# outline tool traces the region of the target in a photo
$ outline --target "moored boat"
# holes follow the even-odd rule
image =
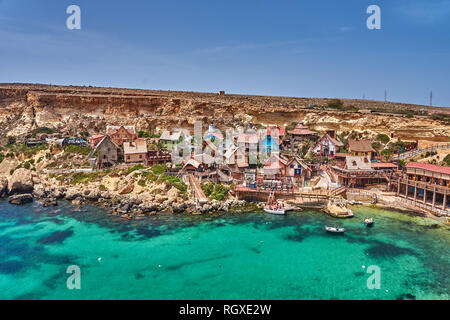
[[[368,227],[369,227],[373,226],[374,222],[374,219],[371,217],[366,218],[364,220],[364,224]]]
[[[346,231],[346,229],[342,227],[339,225],[335,227],[331,227],[325,226],[325,230],[326,232],[335,233],[345,233]]]
[[[285,215],[287,211],[283,202],[279,200],[280,201],[275,201],[275,196],[273,191],[272,191],[269,196],[267,203],[264,209],[265,212],[270,214],[279,215]]]

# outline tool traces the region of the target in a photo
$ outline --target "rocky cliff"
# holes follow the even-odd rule
[[[211,93],[180,92],[67,86],[55,86],[31,84],[0,84],[0,117],[1,137],[12,136],[26,136],[33,129],[39,127],[50,127],[64,133],[73,135],[85,131],[91,134],[102,132],[107,124],[137,125],[137,129],[157,133],[167,128],[182,127],[192,131],[194,121],[203,120],[204,127],[214,122],[218,128],[223,129],[233,126],[249,124],[289,124],[302,120],[314,130],[322,131],[333,129],[340,131],[358,130],[370,134],[385,133],[393,133],[397,137],[406,140],[450,141],[450,126],[425,116],[410,119],[403,116],[394,116],[387,114],[372,114],[322,109],[312,107],[326,105],[331,99],[276,97],[233,95],[219,95]],[[416,105],[360,100],[343,100],[344,105],[368,110],[385,112],[390,110],[394,113],[417,112],[424,108],[429,114],[438,113],[450,113],[450,108],[433,108]]]

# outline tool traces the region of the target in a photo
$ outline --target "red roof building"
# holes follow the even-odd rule
[[[298,140],[309,137],[316,136],[316,133],[312,131],[301,122],[299,123],[298,123],[294,130],[290,131],[288,131],[289,134],[293,136],[293,138]]]
[[[411,162],[406,166],[408,173],[410,172],[425,173],[429,175],[434,173],[435,174],[440,174],[447,175],[450,179],[450,167],[446,166],[441,166],[430,164],[425,163]]]

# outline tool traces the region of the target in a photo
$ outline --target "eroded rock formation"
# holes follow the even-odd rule
[[[195,120],[202,120],[205,127],[213,121],[220,130],[247,124],[289,124],[302,120],[313,129],[320,131],[336,129],[342,132],[354,130],[366,131],[370,134],[393,132],[396,137],[406,140],[425,139],[431,141],[448,141],[450,136],[450,127],[442,122],[433,120],[427,117],[408,119],[404,117],[318,109],[311,109],[312,105],[326,105],[331,99],[272,97],[236,95],[221,96],[210,93],[177,92],[83,87],[9,84],[2,84],[0,88],[0,125],[3,129],[1,134],[4,140],[8,136],[27,136],[32,129],[39,127],[49,127],[70,135],[85,132],[92,134],[102,132],[107,124],[135,125],[140,130],[157,133],[167,128],[186,128],[192,131]],[[423,108],[430,113],[442,112],[450,113],[449,108],[432,108],[416,105],[360,100],[343,100],[344,104],[362,109],[402,111],[417,111]]]

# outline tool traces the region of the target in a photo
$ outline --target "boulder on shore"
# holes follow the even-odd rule
[[[31,194],[19,194],[17,195],[13,195],[8,198],[9,203],[16,205],[22,205],[26,203],[30,203],[33,202],[33,198]]]
[[[0,177],[0,197],[4,196],[5,194],[6,196],[8,185],[8,181],[6,177]]]
[[[328,214],[334,217],[339,218],[347,218],[352,217],[354,216],[352,211],[348,208],[347,207],[346,203],[341,199],[332,199],[331,201],[330,199],[325,210]]]
[[[32,193],[34,188],[33,180],[31,171],[23,168],[19,168],[21,169],[16,170],[10,178],[8,182],[8,194],[17,194]]]

